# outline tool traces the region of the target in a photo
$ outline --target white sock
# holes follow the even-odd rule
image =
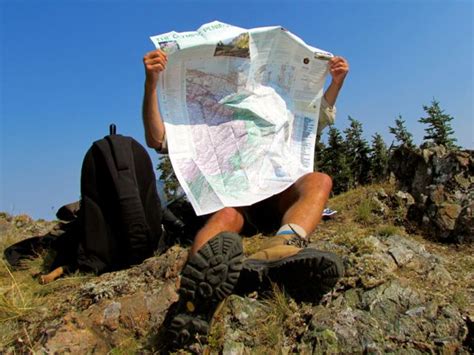
[[[292,234],[297,235],[302,238],[306,238],[307,234],[305,230],[300,226],[296,224],[292,223],[282,225],[278,231],[277,231],[276,235],[287,235]]]

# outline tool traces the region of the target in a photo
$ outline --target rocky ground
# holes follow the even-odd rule
[[[309,354],[330,353],[471,353],[474,349],[474,245],[441,244],[415,233],[408,234],[404,225],[410,198],[390,185],[356,189],[331,200],[329,205],[340,212],[333,218],[324,222],[311,238],[312,246],[338,254],[344,261],[346,273],[334,289],[319,302],[296,302],[275,286],[271,292],[230,295],[216,314],[207,344],[195,344],[194,351],[200,353],[246,354],[293,353]],[[163,342],[161,326],[169,308],[177,299],[180,271],[187,257],[187,249],[176,244],[163,255],[150,258],[134,268],[97,277],[76,274],[43,286],[34,277],[48,260],[42,256],[29,262],[24,270],[12,271],[3,260],[0,267],[0,353],[42,352],[49,353],[159,353]],[[0,217],[1,251],[12,242],[33,235],[41,235],[54,228],[55,222],[33,221],[28,216],[10,216],[3,213]],[[255,250],[266,237],[257,235],[243,239],[247,255]]]
[[[474,241],[474,150],[449,150],[442,146],[426,144],[419,148],[411,149],[402,146],[394,150],[390,160],[390,169],[396,177],[399,188],[403,190],[407,197],[411,200],[407,217],[433,239],[446,242],[465,243]]]

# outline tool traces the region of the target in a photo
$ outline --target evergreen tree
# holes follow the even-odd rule
[[[376,133],[372,138],[371,153],[370,159],[371,167],[371,176],[374,181],[379,182],[383,181],[387,178],[388,166],[388,150],[382,137],[380,134]]]
[[[395,121],[395,127],[389,127],[389,132],[394,135],[397,142],[402,146],[404,146],[408,148],[415,148],[415,146],[413,142],[413,138],[412,134],[408,131],[405,125],[405,121],[403,119],[401,115],[399,115],[399,116]]]
[[[323,141],[322,143],[321,136],[317,135],[315,146],[314,161],[314,166],[313,170],[315,171],[319,171],[321,167],[324,160],[325,145]]]
[[[168,155],[160,155],[160,160],[158,165],[158,169],[160,172],[159,180],[164,184],[164,191],[166,196],[168,200],[172,200],[176,197],[177,191],[180,185],[174,173],[171,162]]]
[[[454,134],[454,130],[451,128],[450,123],[453,119],[453,117],[445,113],[439,106],[439,102],[433,99],[431,106],[423,106],[424,110],[429,116],[419,119],[419,123],[424,123],[428,125],[428,128],[424,129],[427,134],[424,137],[425,140],[430,140],[439,145],[443,145],[447,147],[452,149],[457,147],[454,142],[457,140],[451,136]]]
[[[368,142],[362,137],[362,124],[357,120],[349,116],[350,126],[344,131],[345,135],[345,148],[350,169],[354,178],[354,183],[352,187],[362,184],[370,183],[370,178],[369,174],[370,170],[370,160],[369,158],[370,150]]]
[[[327,147],[324,149],[323,158],[321,161],[321,165],[320,170],[333,178],[333,192],[337,194],[348,190],[352,184],[352,179],[353,179],[350,168],[348,164],[345,149],[345,144],[340,132],[336,127],[330,127]]]

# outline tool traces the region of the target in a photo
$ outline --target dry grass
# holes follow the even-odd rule
[[[14,342],[31,343],[31,338],[24,322],[31,316],[35,314],[39,305],[39,299],[35,294],[35,286],[33,282],[29,281],[24,272],[12,272],[3,259],[0,268],[1,272],[0,283],[0,349],[4,349]],[[31,347],[32,343],[27,345]]]
[[[385,236],[397,234],[400,235],[406,235],[404,227],[399,225],[400,215],[405,213],[398,208],[391,209],[388,205],[382,213],[380,207],[376,201],[379,191],[383,190],[389,195],[395,193],[395,186],[388,183],[381,184],[359,187],[334,197],[328,201],[328,206],[339,212],[333,218],[320,224],[313,238],[330,240],[340,242],[346,246],[355,240],[366,237],[370,235],[378,235]]]
[[[0,263],[0,352],[15,352],[19,349],[23,352],[33,352],[35,344],[35,335],[41,331],[38,327],[44,319],[54,319],[60,317],[64,311],[64,307],[57,306],[64,303],[65,298],[84,281],[83,277],[72,276],[60,279],[48,285],[41,285],[35,276],[43,272],[48,262],[48,253],[22,263],[22,269],[13,270],[3,258]],[[14,217],[0,213],[0,251],[3,255],[4,250],[9,246],[28,237],[45,234],[54,227],[55,222],[38,221],[34,222],[28,216],[22,215]]]
[[[24,285],[21,287],[14,276],[6,263],[2,259],[2,266],[6,271],[9,276],[10,284],[1,284],[0,293],[0,322],[16,319],[24,315],[28,312],[34,309],[34,298],[29,293],[28,289]]]
[[[397,226],[384,224],[385,225],[380,225],[377,229],[377,235],[383,236],[387,237],[393,235],[404,235],[406,234],[404,229],[400,227]]]
[[[264,314],[256,323],[256,329],[258,330],[255,334],[258,340],[255,342],[261,346],[254,350],[258,353],[261,349],[263,353],[270,351],[268,350],[276,351],[282,347],[285,336],[286,324],[286,320],[290,318],[298,309],[296,303],[282,290],[275,284],[274,284],[270,295],[265,299],[262,302]]]

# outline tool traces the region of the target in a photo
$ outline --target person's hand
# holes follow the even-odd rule
[[[349,65],[346,59],[345,58],[336,56],[336,57],[331,58],[329,62],[329,70],[332,77],[332,81],[336,84],[337,84],[341,85],[343,82],[349,70]]]
[[[144,56],[143,61],[145,69],[146,79],[146,84],[152,87],[156,87],[159,77],[159,73],[163,71],[166,67],[167,59],[167,55],[162,50],[159,49],[149,52]]]

